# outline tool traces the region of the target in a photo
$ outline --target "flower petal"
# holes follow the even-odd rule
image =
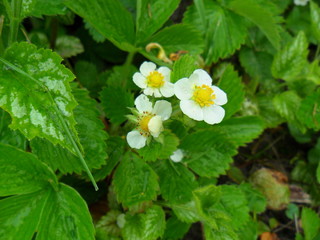
[[[152,96],[154,92],[154,89],[153,89],[149,87],[148,87],[146,88],[145,88],[143,92],[145,95]]]
[[[163,87],[160,88],[160,91],[163,96],[169,98],[167,97],[172,97],[174,94],[174,84],[169,82],[165,82],[165,85],[164,83]]]
[[[213,124],[220,123],[224,117],[225,115],[225,111],[221,106],[214,106],[214,105],[209,107],[203,108],[203,113],[204,121],[209,124]]]
[[[151,118],[148,124],[148,128],[151,135],[155,138],[157,138],[159,136],[163,129],[162,120],[160,116],[155,116]]]
[[[137,109],[140,113],[143,113],[144,111],[151,112],[152,110],[152,104],[149,100],[147,96],[143,94],[139,95],[135,100],[135,102],[134,102]]]
[[[152,62],[148,62],[146,61],[144,62],[143,62],[139,69],[143,76],[144,75],[146,77],[148,76],[150,72],[154,71],[156,69],[156,65]]]
[[[156,98],[162,97],[161,93],[160,93],[159,89],[155,89],[154,88],[153,93]]]
[[[184,155],[181,149],[177,149],[177,150],[173,152],[173,153],[170,157],[170,159],[174,162],[179,162],[183,159]]]
[[[213,89],[215,96],[216,94],[216,99],[214,100],[215,104],[219,105],[223,105],[227,103],[228,99],[227,101],[227,96],[225,92],[218,87],[216,86],[212,86],[211,88]]]
[[[144,136],[139,133],[139,131],[135,130],[133,130],[127,134],[127,141],[130,147],[133,148],[139,149],[144,147],[146,145],[147,137]]]
[[[133,76],[133,82],[139,87],[143,89],[147,87],[146,79],[147,78],[143,76],[140,72],[136,72]]]
[[[183,78],[179,80],[174,84],[174,94],[181,100],[186,100],[191,98],[193,94],[193,90],[192,88],[193,82],[191,81],[187,78]]]
[[[155,103],[152,113],[153,113],[161,117],[162,120],[164,121],[170,118],[172,111],[172,107],[170,102],[164,100],[160,100]]]
[[[171,70],[167,67],[160,67],[157,71],[162,74],[165,78],[168,77],[170,78],[166,80],[169,81],[170,81]]]
[[[202,108],[192,100],[182,100],[180,103],[180,107],[183,113],[187,115],[189,117],[195,120],[199,121],[203,120],[203,115]]]
[[[197,78],[195,78],[195,84],[199,86],[204,84],[205,85],[211,86],[212,84],[212,78],[210,76],[205,70],[201,69],[198,69],[194,71],[192,75],[195,75],[199,77]]]

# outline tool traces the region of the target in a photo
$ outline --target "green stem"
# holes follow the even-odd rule
[[[79,147],[73,137],[61,113],[53,99],[51,94],[47,87],[45,86],[40,82],[36,79],[31,76],[30,75],[14,65],[4,59],[0,57],[0,61],[17,72],[27,77],[34,82],[44,90],[47,92],[50,99],[53,104],[55,112],[59,119],[62,125],[62,126],[66,133],[73,146],[76,153],[80,160],[94,187],[96,191],[99,189],[87,165],[79,148]]]
[[[4,125],[4,120],[5,114],[4,110],[0,110],[1,119],[0,122],[0,137],[2,132]]]
[[[11,21],[11,20],[13,17],[13,15],[11,7],[8,1],[9,0],[4,0],[3,2],[5,6],[6,10],[8,16],[10,21]]]
[[[2,38],[2,33],[4,22],[4,18],[3,14],[0,18],[0,55],[3,55],[4,51],[3,39]]]
[[[17,41],[18,32],[21,18],[22,0],[12,0],[11,6],[12,12],[12,17],[10,20],[10,32],[8,46]]]
[[[126,60],[124,64],[125,68],[125,72],[124,76],[122,80],[122,84],[120,84],[124,87],[126,87],[128,78],[129,78],[129,70],[130,66],[132,63],[134,57],[136,53],[137,52],[129,52],[127,56]]]
[[[136,12],[137,10],[136,17],[136,32],[139,28],[139,20],[141,16],[142,0],[137,0],[136,7]]]
[[[171,68],[172,68],[172,64],[166,63],[154,56],[141,49],[140,48],[139,53],[142,55],[155,63],[160,66],[165,66]]]

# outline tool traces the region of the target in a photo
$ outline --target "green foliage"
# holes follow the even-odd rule
[[[153,240],[163,235],[165,228],[165,215],[163,209],[160,207],[155,205],[148,209],[147,209],[145,213],[131,215],[130,213],[126,214],[125,223],[123,230],[123,234],[124,240],[138,240],[142,239],[149,240]]]
[[[223,106],[224,110],[225,108],[226,114],[225,118],[231,117],[234,114],[238,111],[239,111],[244,100],[244,87],[238,74],[234,69],[232,65],[227,65],[223,72],[220,80],[218,86],[226,92],[228,97],[228,103]]]
[[[303,208],[302,212],[302,216],[301,221],[302,219],[302,226],[304,230],[305,239],[307,240],[311,240],[316,239],[316,237],[320,232],[320,219],[317,213],[316,213],[312,210],[308,208]]]
[[[310,8],[311,28],[313,32],[313,33],[316,38],[319,44],[320,40],[320,28],[319,24],[320,20],[320,9],[318,5],[314,2],[310,2]]]
[[[85,155],[85,159],[90,169],[100,168],[104,164],[107,157],[105,139],[106,141],[107,135],[103,130],[104,126],[99,118],[99,113],[96,107],[96,102],[88,96],[88,91],[74,87],[73,94],[79,104],[74,111],[75,120],[77,121],[76,129],[79,134],[80,141],[83,147]],[[46,163],[54,170],[58,170],[62,173],[81,173],[84,169],[82,165],[80,165],[78,157],[72,154],[65,149],[59,146],[55,146],[51,143],[43,139],[38,138],[31,141],[32,152],[37,155],[40,160]]]
[[[293,78],[300,74],[303,68],[307,64],[308,47],[308,43],[304,33],[300,32],[293,41],[288,44],[281,50],[275,55],[271,70],[274,77],[283,79],[289,81]]]
[[[196,71],[196,61],[195,57],[188,55],[184,55],[178,59],[174,64],[173,66],[173,70],[171,74],[171,82],[175,83],[176,82],[181,79],[187,77],[187,78],[192,74],[195,69]]]
[[[248,183],[244,183],[240,185],[240,188],[245,194],[248,202],[248,206],[251,212],[258,213],[258,214],[264,212],[266,208],[267,203],[266,199],[263,194],[252,186],[252,185]]]
[[[59,53],[61,57],[65,58],[69,58],[73,56],[75,56],[85,51],[82,44],[81,43],[80,39],[72,36],[59,36],[56,41],[56,45],[55,49],[57,53]]]
[[[297,113],[297,118],[304,124],[309,128],[314,128],[312,129],[319,130],[320,128],[320,92],[319,90],[308,96],[303,100],[302,101]]]
[[[180,221],[179,220],[174,214],[173,216],[168,219],[166,223],[166,227],[165,232],[163,238],[166,240],[177,240],[183,238],[184,235],[186,234],[190,227],[190,224],[184,223]]]
[[[123,50],[127,50],[129,51],[133,50],[134,38],[134,25],[133,20],[131,15],[124,7],[119,1],[109,0],[95,0],[89,2],[85,0],[74,1],[70,0],[65,0],[64,4],[86,20],[93,27],[101,34],[118,47]]]
[[[22,9],[22,16],[24,17],[33,16],[37,17],[41,17],[44,15],[50,15],[65,14],[66,10],[62,0],[49,1],[49,2],[45,0],[30,0],[32,1],[23,0]]]
[[[118,201],[122,203],[125,206],[130,206],[145,201],[152,200],[156,198],[159,187],[156,174],[149,165],[145,163],[142,159],[133,154],[128,153],[117,168],[115,173],[113,182],[117,196]]]

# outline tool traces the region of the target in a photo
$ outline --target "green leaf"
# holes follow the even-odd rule
[[[179,220],[185,223],[192,223],[196,222],[200,220],[200,217],[197,210],[195,201],[194,200],[187,203],[181,204],[173,204],[169,205],[171,206],[173,211]]]
[[[318,5],[314,2],[310,2],[310,9],[311,27],[312,31],[318,42],[319,44],[320,42],[320,23],[319,25],[320,19],[320,9]]]
[[[253,187],[251,184],[247,183],[241,183],[243,184],[239,185],[243,193],[245,193],[248,202],[248,206],[250,210],[251,211],[258,214],[264,212],[266,208],[267,204],[266,198],[264,196],[261,192],[254,188]]]
[[[174,83],[183,78],[189,78],[193,71],[197,69],[196,58],[187,54],[182,56],[174,63],[173,67],[173,71],[172,71],[170,80]]]
[[[265,126],[263,121],[258,117],[254,116],[247,116],[245,117],[241,117],[228,119],[220,124],[216,126],[216,129],[222,133],[225,137],[238,146],[242,146],[246,144],[247,143],[249,143],[259,136],[263,131]]]
[[[304,230],[305,238],[307,240],[314,240],[317,238],[315,238],[319,232],[320,230],[320,219],[318,215],[318,214],[311,209],[307,208],[303,208],[302,212],[302,216],[301,218],[302,222],[302,226]]]
[[[43,217],[40,222],[36,240],[58,239],[65,240],[94,240],[94,228],[92,222],[91,216],[85,201],[81,197],[78,192],[66,185],[60,183],[60,188],[58,192],[53,192],[49,198],[46,203],[44,212]]]
[[[84,48],[79,38],[72,36],[64,35],[66,36],[61,36],[57,38],[56,43],[55,50],[61,57],[65,58],[69,58],[73,56],[75,56],[83,52],[84,52]]]
[[[75,118],[77,122],[76,129],[79,134],[80,141],[84,149],[85,154],[84,156],[88,165],[89,169],[99,168],[104,164],[107,157],[106,148],[106,143],[107,135],[104,130],[104,126],[99,118],[100,116],[99,112],[96,107],[97,104],[95,100],[91,99],[88,95],[88,91],[83,89],[75,88],[74,89],[73,93],[79,104],[74,111]],[[59,146],[55,146],[49,142],[45,140],[37,138],[30,142],[33,152],[38,156],[40,160],[46,163],[54,170],[58,170],[62,173],[70,173],[74,172],[79,174],[84,170],[83,166],[79,164],[79,160],[76,156]]]
[[[131,113],[129,109],[129,107],[133,107],[134,103],[133,94],[129,92],[124,88],[122,87],[118,87],[108,86],[110,87],[106,87],[102,90],[100,98],[102,103],[102,106],[106,114],[106,117],[110,119],[111,123],[119,125],[120,124],[127,120],[126,115]]]
[[[138,150],[138,152],[142,158],[146,161],[155,161],[158,159],[167,159],[172,155],[175,150],[177,150],[177,146],[179,145],[179,139],[174,134],[169,131],[164,131],[159,137],[163,139],[163,143],[153,141],[147,146],[143,148]]]
[[[274,104],[271,104],[272,101],[274,97],[274,95],[269,95],[261,94],[256,96],[256,100],[259,111],[258,111],[261,118],[265,123],[266,127],[272,128],[275,127],[285,121],[278,113],[275,109],[275,108]]]
[[[221,58],[226,58],[232,54],[245,42],[245,38],[247,33],[247,29],[246,24],[243,18],[214,2],[206,0],[204,1],[206,17],[208,24],[207,23],[208,28],[204,26],[201,20],[201,17],[195,6],[190,6],[186,12],[185,11],[183,22],[190,24],[199,29],[205,36],[206,49],[205,50],[205,61],[207,65],[213,62],[217,62]]]
[[[117,196],[119,202],[123,203],[124,206],[129,206],[146,201],[152,200],[156,198],[159,187],[157,180],[157,176],[148,164],[147,164],[140,158],[133,154],[129,155],[128,153],[117,168],[115,172],[113,182]]]
[[[188,167],[190,168],[196,173],[201,176],[206,177],[217,177],[222,174],[225,174],[227,169],[229,169],[230,165],[233,161],[232,157],[229,154],[218,148],[211,148],[206,151],[201,153],[193,154],[191,155],[190,159],[186,159],[185,162],[186,162]]]
[[[25,17],[33,16],[36,17],[41,17],[44,15],[50,15],[65,14],[66,12],[66,8],[63,3],[63,0],[48,1],[46,0],[23,0],[22,11],[22,16]]]
[[[230,1],[227,7],[236,13],[246,18],[252,22],[259,27],[261,31],[265,34],[268,39],[276,49],[280,49],[280,40],[281,40],[279,31],[280,27],[278,24],[279,18],[273,15],[273,13],[267,8],[257,2],[253,0],[245,0],[237,1],[239,0]]]
[[[74,141],[78,142],[78,138],[75,129],[75,121],[73,115],[73,110],[77,104],[72,94],[69,84],[74,78],[73,74],[61,64],[62,59],[50,50],[41,49],[37,50],[35,46],[24,42],[18,44],[14,44],[6,50],[4,57],[9,62],[14,63],[14,66],[23,71],[23,74],[6,67],[1,63],[1,67],[7,70],[0,72],[0,106],[5,110],[10,113],[12,120],[11,129],[18,129],[30,140],[37,136],[47,139],[53,143],[68,148],[71,152],[76,153],[74,146],[64,128],[63,124],[67,125]]]
[[[93,27],[101,34],[119,48],[125,51],[131,51],[135,48],[133,47],[134,41],[134,27],[133,20],[131,15],[124,7],[120,1],[108,0],[91,0],[93,1],[81,0],[76,1],[70,0],[65,0],[64,2],[66,5],[68,7],[87,21]]]
[[[314,128],[312,129],[319,130],[320,128],[320,92],[318,89],[318,91],[311,94],[301,101],[301,104],[298,110],[297,114],[297,118],[309,128]],[[293,109],[296,110],[297,108]]]
[[[289,121],[295,121],[296,117],[296,112],[300,105],[301,99],[294,91],[285,91],[280,94],[276,95],[273,100],[273,104],[276,110],[281,116],[285,118]]]
[[[170,203],[185,203],[191,201],[192,197],[192,192],[197,186],[197,182],[196,182],[194,174],[185,167],[180,163],[176,163],[170,162],[172,160],[161,160],[155,163],[153,168],[159,177],[159,181],[160,189],[162,197]]]
[[[232,65],[227,65],[227,66],[222,75],[218,85],[222,90],[226,92],[228,99],[228,100],[227,104],[223,105],[224,110],[225,108],[226,114],[225,119],[229,118],[230,117],[238,111],[241,107],[244,100],[244,87],[242,83],[242,81],[238,74],[234,69]]]
[[[238,238],[235,232],[229,227],[223,227],[218,230],[220,231],[216,231],[206,224],[204,224],[204,233],[206,240],[238,240]]]
[[[137,3],[136,31],[137,39],[138,43],[143,41],[157,31],[167,20],[173,13],[178,6],[181,0],[173,0],[166,2],[161,1],[163,0],[138,0]]]
[[[148,240],[152,240],[160,238],[163,234],[165,229],[165,214],[162,208],[158,206],[154,205],[154,206],[150,208],[144,213],[133,215],[129,213],[126,214],[125,223],[124,227],[122,230],[124,240],[142,240],[140,239]]]
[[[289,81],[291,80],[299,74],[307,64],[308,46],[308,42],[303,32],[300,32],[295,39],[284,47],[282,50],[278,51],[274,58],[271,69],[274,77],[283,79]]]
[[[188,231],[190,227],[190,224],[181,222],[175,215],[173,215],[168,219],[166,223],[166,227],[165,232],[163,238],[165,240],[175,240],[182,239],[183,237]]]
[[[29,240],[33,239],[35,232],[41,230],[37,228],[37,227],[43,213],[46,213],[45,209],[45,205],[50,196],[50,191],[39,191],[23,195],[10,197],[0,200],[0,235],[2,239],[11,240]]]
[[[259,238],[258,237],[259,233],[258,232],[259,222],[255,220],[251,219],[250,220],[246,222],[246,224],[241,227],[237,232],[239,239],[251,240],[255,240]]]
[[[145,44],[147,44],[151,42],[155,42],[159,44],[163,47],[165,51],[168,56],[172,53],[180,51],[185,51],[192,55],[196,55],[202,53],[203,49],[203,41],[200,33],[197,29],[190,25],[184,24],[177,24],[167,27],[157,33],[149,39]]]
[[[27,153],[18,149],[8,145],[0,144],[0,153],[1,151],[0,160],[0,196],[7,196],[17,194],[24,194],[34,192],[46,187],[51,184],[53,185],[57,185],[57,181],[56,177],[52,171],[44,164],[39,161],[33,154]]]
[[[24,136],[18,131],[14,131],[8,127],[11,121],[10,115],[4,111],[5,110],[0,109],[0,142],[6,144],[8,144],[21,149],[24,150],[26,149],[26,140]]]
[[[272,55],[269,54],[265,52],[260,51],[256,51],[252,49],[245,47],[241,49],[240,54],[240,61],[241,65],[245,68],[246,72],[252,77],[261,81],[272,78],[270,68],[271,70],[272,59],[273,61]]]

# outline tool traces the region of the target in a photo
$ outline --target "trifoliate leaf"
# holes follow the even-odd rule
[[[247,183],[241,183],[243,184],[239,185],[240,188],[246,196],[248,202],[248,206],[250,210],[251,211],[258,214],[263,212],[265,211],[267,202],[266,199],[263,194],[252,186],[251,184]]]
[[[315,212],[311,209],[307,208],[303,208],[302,212],[302,216],[301,218],[302,222],[302,226],[304,230],[305,238],[307,240],[314,240],[317,235],[319,234],[320,230],[320,219],[317,213]]]
[[[192,154],[190,158],[185,160],[184,160],[189,168],[190,168],[196,173],[201,176],[206,177],[217,177],[222,174],[225,174],[227,169],[229,169],[230,165],[233,161],[232,157],[229,154],[222,151],[218,148],[211,148],[204,152]]]
[[[168,219],[166,223],[166,227],[165,232],[163,238],[165,240],[175,240],[182,239],[185,234],[187,233],[190,227],[190,224],[182,222],[174,215]]]
[[[123,203],[124,206],[129,206],[146,201],[152,200],[156,198],[159,187],[156,174],[149,165],[145,163],[142,159],[133,154],[128,153],[117,168],[115,172],[113,182],[115,189],[116,194],[119,202]]]
[[[217,2],[210,1],[206,0],[208,1],[204,1],[206,17],[208,23],[207,26],[204,26],[201,20],[201,18],[195,6],[189,7],[184,16],[183,22],[192,25],[201,31],[205,37],[206,41],[205,58],[205,62],[208,64],[213,62],[217,62],[220,58],[224,58],[234,53],[236,49],[240,48],[241,44],[245,43],[245,38],[247,33],[247,29],[246,24],[243,18],[216,3]]]
[[[288,44],[281,50],[276,54],[273,61],[271,70],[274,77],[283,79],[287,81],[291,80],[299,74],[307,64],[308,46],[308,42],[303,32],[300,32],[292,42]]]
[[[133,94],[129,92],[124,88],[120,87],[116,87],[108,86],[110,87],[106,87],[102,90],[100,98],[102,102],[102,106],[106,114],[106,118],[110,119],[110,122],[118,125],[122,123],[127,120],[126,115],[131,113],[130,112],[129,107],[133,107],[134,103]]]
[[[60,56],[64,58],[69,58],[73,56],[75,56],[83,52],[84,52],[84,48],[79,38],[73,36],[69,36],[68,35],[64,36],[57,37],[55,49],[57,53],[59,53]]]
[[[132,215],[129,213],[126,214],[124,227],[122,231],[123,236],[124,240],[142,240],[140,239],[148,240],[152,240],[160,238],[163,234],[165,229],[165,214],[162,208],[158,206],[154,205],[154,206],[148,209],[143,213]]]
[[[80,140],[84,150],[84,156],[90,170],[99,168],[106,163],[107,154],[106,151],[106,145],[107,133],[103,130],[104,126],[99,118],[100,114],[96,107],[97,103],[88,96],[88,91],[83,89],[75,88],[74,89],[73,93],[79,104],[74,111],[75,118],[77,122],[76,129],[78,131]],[[52,169],[57,170],[57,169],[62,173],[80,173],[84,170],[83,166],[79,164],[79,160],[76,156],[59,146],[55,146],[49,142],[45,140],[37,138],[30,142],[33,152],[38,156],[40,160],[48,164]]]
[[[162,143],[153,140],[150,144],[143,148],[138,150],[138,152],[142,158],[146,161],[155,161],[158,159],[166,159],[170,157],[177,148],[179,144],[179,140],[174,134],[169,131],[165,131],[159,136],[163,139]]]
[[[216,129],[222,133],[228,139],[238,146],[242,146],[252,141],[260,135],[264,129],[265,125],[263,121],[258,117],[252,116],[246,116],[248,117],[231,118],[224,121],[220,124],[216,126]]]
[[[170,203],[185,203],[191,201],[192,197],[192,192],[197,186],[197,182],[196,182],[194,174],[185,167],[180,163],[168,162],[172,160],[161,160],[152,165],[155,171],[159,177],[159,181],[160,189],[162,197]]]
[[[319,26],[320,18],[320,9],[318,5],[314,2],[310,2],[310,10],[311,26],[313,34],[316,38],[318,42],[319,44],[320,42],[320,24]]]
[[[278,24],[280,19],[278,17],[274,16],[272,11],[256,1],[252,0],[240,0],[242,1],[234,0],[230,0],[226,6],[234,12],[246,18],[252,22],[259,27],[261,31],[265,34],[268,39],[276,49],[280,49],[280,30],[279,32],[280,27]]]
[[[311,94],[301,101],[301,105],[298,109],[297,116],[297,118],[309,128],[312,128],[316,130],[320,129],[320,92],[318,89],[318,91]],[[297,108],[293,109],[296,110]]]
[[[0,196],[8,196],[18,194],[25,194],[35,192],[40,190],[46,187],[51,184],[53,185],[57,185],[57,181],[56,177],[52,171],[48,166],[40,162],[33,154],[27,153],[18,149],[8,145],[0,144]]]
[[[9,125],[11,121],[10,115],[4,111],[5,110],[0,109],[0,142],[6,144],[8,144],[21,149],[24,150],[26,149],[26,140],[24,136],[18,131],[17,130],[15,131],[9,128]]]
[[[74,78],[73,74],[61,64],[62,58],[50,50],[38,49],[33,45],[23,42],[14,44],[6,50],[4,57],[9,64],[11,63],[14,69],[6,67],[2,62],[0,65],[4,70],[0,72],[0,107],[9,112],[12,118],[12,124],[9,126],[13,129],[18,129],[30,140],[37,136],[48,139],[54,144],[59,144],[74,153],[76,153],[75,145],[71,142],[79,143],[75,127],[75,122],[73,114],[73,110],[77,104],[71,92],[69,84]]]
[[[157,31],[167,20],[178,6],[181,0],[173,0],[165,2],[161,0],[141,0],[137,6],[136,28],[137,36],[137,41],[138,43],[143,41]]]
[[[84,0],[79,0],[75,1],[71,0],[65,0],[64,4],[87,21],[93,27],[101,34],[119,48],[125,51],[131,51],[135,48],[133,47],[134,39],[134,27],[133,20],[131,15],[124,7],[120,1],[108,0],[94,0],[90,1]]]
[[[203,50],[203,41],[200,33],[197,29],[192,26],[185,24],[176,24],[169,27],[167,27],[157,33],[149,39],[145,44],[147,44],[151,42],[155,42],[159,44],[163,47],[166,52],[168,56],[172,53],[176,52],[181,51],[194,55],[200,54]]]
[[[227,104],[221,106],[225,109],[226,113],[225,119],[230,117],[235,113],[240,110],[241,107],[244,100],[244,87],[241,79],[238,75],[238,74],[234,69],[232,65],[227,65],[227,66],[222,75],[218,85],[224,92],[226,92],[228,100]]]
[[[195,57],[188,55],[184,55],[178,59],[174,64],[173,66],[173,70],[171,74],[171,82],[175,83],[176,82],[180,79],[187,77],[188,79],[193,72],[193,71],[197,69]]]

